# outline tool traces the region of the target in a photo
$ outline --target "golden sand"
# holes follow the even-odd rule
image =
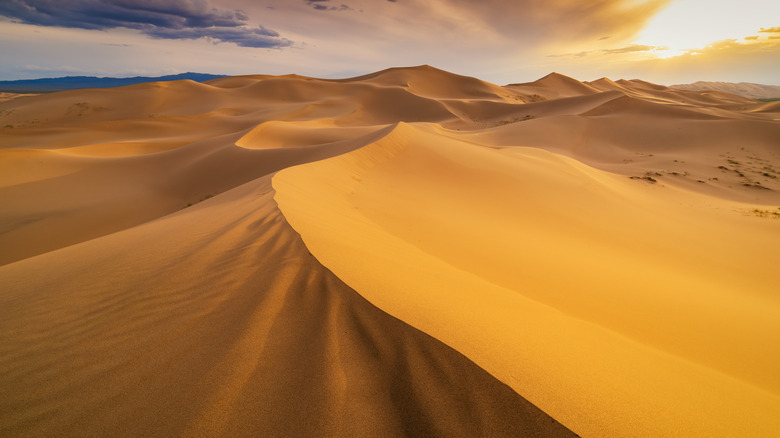
[[[780,256],[780,107],[724,93],[675,90],[637,80],[580,82],[556,73],[531,83],[500,86],[424,66],[389,70],[346,80],[322,80],[291,75],[219,78],[204,84],[182,81],[18,97],[0,105],[0,435],[301,436],[570,436],[572,432],[585,436],[774,436],[780,426],[780,299],[776,272]]]

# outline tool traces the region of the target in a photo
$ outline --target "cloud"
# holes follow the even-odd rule
[[[138,30],[142,33],[156,38],[175,39],[186,39],[207,38],[215,42],[230,42],[245,47],[275,48],[290,46],[292,42],[283,38],[276,32],[262,27],[250,27],[246,25],[249,18],[243,10],[212,7],[208,0],[3,0],[0,4],[0,15],[22,23],[31,25],[102,30],[117,28],[126,28]]]
[[[158,28],[146,31],[144,33],[155,38],[168,39],[194,39],[203,38],[216,42],[231,42],[243,47],[263,48],[282,47],[291,45],[291,41],[284,39],[280,39],[278,33],[260,26],[256,28],[239,27],[201,28],[175,29]]]
[[[618,54],[640,52],[644,52],[656,50],[664,50],[667,48],[659,46],[639,45],[633,45],[615,49],[611,49],[601,50],[602,53],[607,54]]]
[[[591,42],[605,36],[617,44],[625,43],[637,34],[648,20],[672,0],[515,0],[404,0],[400,1],[354,0],[273,0],[279,7],[274,19],[279,21],[282,28],[298,35],[321,41],[343,35],[351,35],[361,40],[375,39],[386,45],[398,44],[403,47],[411,42],[417,45],[436,46],[436,50],[449,45],[453,52],[462,51],[464,46],[479,47],[482,52],[501,46],[505,49],[528,51],[532,48],[542,50],[567,46],[571,50],[586,50]],[[352,14],[323,14],[319,12],[342,9],[341,4],[357,11],[364,11],[371,19]],[[241,0],[247,9],[253,9],[249,0]],[[315,16],[327,17],[327,21],[319,21]]]
[[[508,2],[504,0],[484,0],[477,2],[470,0],[438,0],[438,2],[460,9],[465,16],[481,20],[484,24],[508,35],[519,35],[529,40],[547,41],[551,40],[577,42],[600,38],[609,34],[613,39],[623,41],[637,33],[649,19],[666,6],[671,0],[598,0],[594,1],[568,0],[525,0]]]
[[[551,58],[572,57],[580,58],[591,55],[610,55],[645,52],[660,50],[667,50],[667,48],[662,46],[655,46],[634,44],[636,45],[632,45],[614,49],[608,49],[585,51],[547,56]]]
[[[762,28],[758,31],[760,32],[767,33],[780,33],[780,27],[773,27],[771,28]]]
[[[304,0],[306,4],[317,10],[332,11],[343,11],[354,10],[350,6],[345,4],[341,4],[337,6],[329,6],[330,0]]]
[[[641,68],[646,67],[651,71],[658,73],[664,72],[671,78],[666,81],[691,82],[698,80],[713,80],[740,81],[780,85],[775,72],[780,68],[780,37],[776,39],[766,39],[742,41],[732,39],[719,41],[701,49],[691,50],[682,55],[664,59],[647,60],[636,66]]]

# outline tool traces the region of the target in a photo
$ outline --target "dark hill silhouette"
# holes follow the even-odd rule
[[[56,78],[47,78],[24,80],[0,81],[0,91],[19,93],[44,93],[68,90],[91,88],[109,88],[149,82],[170,81],[188,79],[198,82],[202,82],[218,78],[225,77],[225,75],[217,75],[187,72],[179,74],[154,77],[143,77],[143,76],[124,78],[87,76],[71,76]]]

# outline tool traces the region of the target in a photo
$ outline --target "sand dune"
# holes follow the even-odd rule
[[[537,93],[547,99],[551,99],[584,95],[598,93],[598,89],[567,76],[557,73],[552,73],[534,82],[519,84],[509,84],[507,88]]]
[[[220,78],[204,83],[181,81],[20,97],[0,103],[0,325],[0,435],[311,436],[773,436],[780,427],[780,353],[780,305],[776,278],[780,240],[780,107],[723,93],[676,90],[642,81],[601,79],[587,84],[556,73],[531,83],[500,86],[426,66],[390,69],[346,80],[260,75]]]
[[[29,96],[32,94],[9,93],[11,92],[0,92],[0,102],[2,102],[20,97]]]
[[[767,435],[778,427],[780,382],[775,375],[776,354],[761,347],[780,343],[772,250],[778,243],[776,223],[759,223],[728,210],[739,208],[735,203],[710,204],[711,198],[694,205],[684,191],[668,190],[656,195],[641,182],[607,174],[538,149],[496,151],[453,140],[436,140],[437,134],[403,124],[383,140],[345,156],[281,172],[273,181],[281,208],[313,253],[342,279],[380,307],[457,348],[511,386],[584,436],[730,434]],[[690,236],[688,223],[707,223],[708,230]],[[719,422],[712,421],[712,412],[721,412]],[[763,254],[762,258],[745,257],[750,253]],[[646,415],[637,419],[638,408]]]
[[[510,436],[571,436],[564,428],[455,351],[373,307],[316,262],[273,204],[269,178],[262,178],[162,220],[0,268],[0,279],[4,285],[0,298],[0,367],[2,373],[0,430],[4,436],[398,436],[473,436],[479,434]]]
[[[719,92],[737,95],[752,99],[775,99],[780,98],[780,86],[774,85],[766,85],[742,82],[738,83],[698,81],[690,84],[684,84],[672,85],[671,88],[682,90],[705,91],[710,91],[715,90]]]

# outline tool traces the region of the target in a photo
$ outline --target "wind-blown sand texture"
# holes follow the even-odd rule
[[[675,90],[637,80],[580,82],[555,73],[532,83],[501,86],[423,66],[388,70],[346,80],[321,80],[292,75],[228,77],[203,83],[181,81],[23,97],[0,103],[0,365],[0,436],[675,436],[771,437],[780,430],[780,276],[780,104],[759,102],[726,93]]]

